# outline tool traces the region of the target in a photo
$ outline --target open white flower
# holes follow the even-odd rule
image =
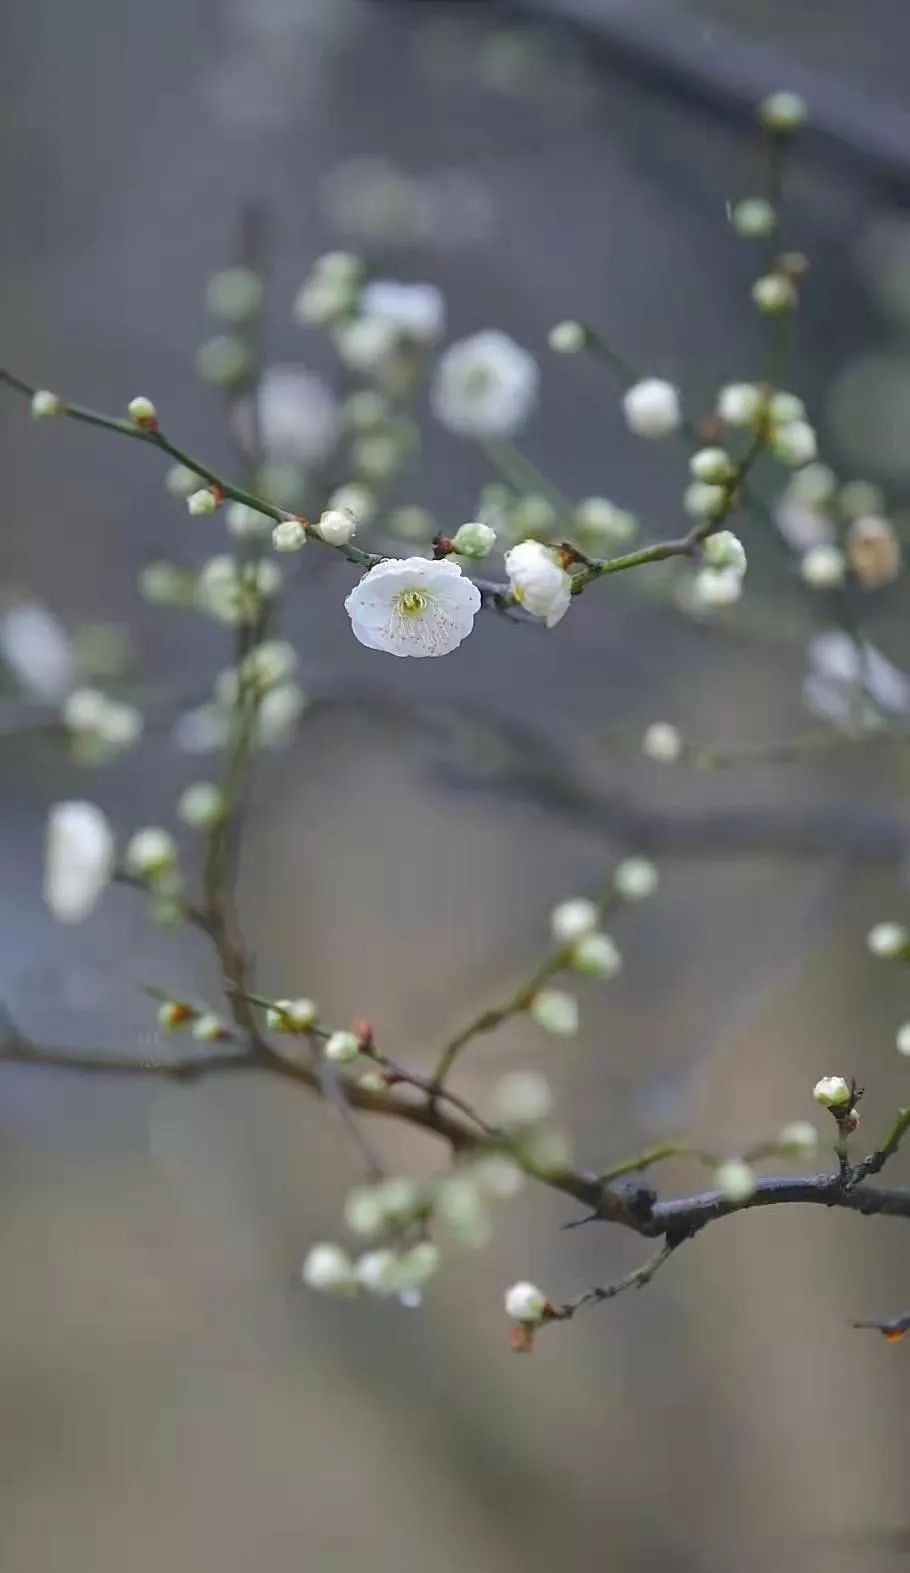
[[[270,457],[282,461],[312,464],[326,457],[337,441],[341,424],[340,411],[331,390],[321,378],[298,365],[274,365],[265,371],[259,384],[257,400],[258,419],[262,444]]]
[[[456,649],[472,630],[474,618],[482,603],[479,590],[450,559],[435,561],[419,557],[386,560],[370,569],[344,601],[356,639],[367,647],[395,655],[423,657],[444,655]]]
[[[432,344],[442,337],[445,330],[445,301],[442,292],[433,284],[407,283],[390,280],[375,280],[365,286],[360,296],[359,307],[361,313],[368,318],[377,318],[393,326],[402,336],[421,344]]]
[[[444,353],[437,364],[430,394],[433,411],[442,425],[462,436],[479,438],[511,436],[524,424],[536,402],[539,380],[539,368],[531,355],[500,330],[488,329],[453,344]]]
[[[533,539],[519,543],[505,554],[504,561],[512,595],[531,615],[544,618],[548,627],[553,627],[567,612],[571,597],[571,579],[551,550]]]
[[[47,822],[45,856],[44,899],[54,917],[64,923],[77,923],[87,916],[110,881],[114,865],[114,836],[107,817],[93,802],[78,800],[58,803],[51,808]]]

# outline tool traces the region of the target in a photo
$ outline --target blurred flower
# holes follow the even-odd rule
[[[720,1163],[713,1172],[714,1185],[728,1201],[739,1205],[751,1198],[756,1192],[758,1183],[755,1173],[745,1161],[739,1158],[733,1158]]]
[[[128,872],[140,878],[152,880],[171,870],[176,863],[178,851],[174,838],[165,828],[150,826],[135,832],[128,843],[124,855],[124,866]]]
[[[586,898],[573,898],[560,903],[554,908],[551,917],[551,930],[555,940],[563,945],[572,943],[583,936],[594,931],[599,921],[599,910],[596,903]]]
[[[682,753],[683,743],[679,730],[670,723],[656,720],[647,727],[642,740],[642,752],[652,760],[665,763],[676,762]]]
[[[0,654],[26,691],[37,698],[50,702],[60,701],[71,688],[76,676],[76,663],[72,644],[61,621],[40,604],[23,601],[13,605],[0,615]]]
[[[323,379],[298,365],[274,365],[265,370],[259,384],[257,397],[259,427],[263,445],[270,456],[280,461],[298,462],[304,465],[315,464],[327,457],[336,444],[341,428],[341,418],[338,405],[330,389]]]
[[[579,939],[573,948],[571,956],[571,965],[577,971],[589,976],[603,980],[612,979],[622,968],[622,956],[611,937],[603,933],[590,933]]]
[[[735,383],[724,386],[720,391],[717,403],[717,413],[720,419],[728,425],[739,428],[751,426],[757,423],[764,408],[765,399],[762,391],[757,385],[749,383]]]
[[[866,589],[878,589],[894,581],[899,574],[902,564],[902,549],[893,527],[888,520],[877,516],[856,517],[850,525],[846,537],[847,558],[860,584]]]
[[[536,403],[539,381],[539,368],[531,355],[498,329],[488,329],[453,344],[442,355],[436,366],[430,394],[433,411],[442,425],[462,436],[481,438],[504,438],[513,435],[526,421]]]
[[[421,344],[433,344],[445,333],[445,300],[441,291],[433,284],[407,283],[389,280],[375,280],[366,285],[360,294],[359,309],[362,316],[384,322],[405,338]]]
[[[311,1247],[301,1267],[301,1278],[307,1286],[321,1292],[340,1294],[356,1294],[357,1281],[352,1260],[347,1252],[339,1245],[332,1243],[321,1243]]]
[[[438,656],[452,652],[472,631],[474,618],[481,605],[480,592],[452,560],[433,561],[418,557],[382,561],[367,572],[345,601],[355,637],[365,646],[399,656]]]
[[[94,803],[79,800],[57,803],[51,808],[47,822],[45,846],[44,899],[54,918],[63,923],[77,923],[89,914],[110,881],[114,868],[114,837],[108,818]]]
[[[546,1296],[533,1283],[522,1281],[510,1286],[504,1297],[506,1315],[512,1320],[525,1324],[534,1324],[542,1321],[548,1304]]]
[[[543,1076],[533,1071],[516,1071],[505,1074],[494,1086],[492,1098],[493,1116],[504,1127],[527,1126],[546,1118],[552,1109],[553,1099],[549,1084]]]
[[[842,585],[846,572],[846,560],[840,548],[829,544],[820,544],[812,547],[803,555],[800,566],[800,573],[805,582],[810,588],[821,591],[832,590]]]
[[[622,403],[627,424],[636,435],[651,439],[663,438],[675,432],[680,427],[682,416],[678,391],[669,381],[655,378],[646,378],[636,383],[626,391]]]
[[[877,709],[896,716],[907,716],[910,712],[910,677],[872,646],[865,643],[859,645],[843,630],[830,630],[811,639],[807,650],[808,670],[803,690],[803,700],[810,711],[834,723],[845,723],[853,718],[857,697],[868,696]]]
[[[910,940],[910,934],[903,924],[892,921],[883,921],[874,925],[867,934],[866,944],[871,954],[880,959],[892,960],[902,957],[906,954]]]
[[[577,1033],[579,1022],[578,1004],[573,995],[563,990],[552,988],[542,988],[533,998],[528,1008],[530,1016],[542,1029],[555,1036],[562,1037],[571,1037]]]
[[[614,888],[624,900],[635,901],[645,899],[654,893],[658,886],[659,880],[658,870],[650,860],[643,857],[629,857],[618,864],[614,872],[613,879]]]

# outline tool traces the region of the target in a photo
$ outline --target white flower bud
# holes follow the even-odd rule
[[[686,488],[683,497],[683,505],[687,514],[697,520],[715,518],[723,513],[729,502],[727,487],[696,481]]]
[[[482,1160],[475,1165],[473,1171],[475,1177],[485,1194],[496,1200],[510,1200],[520,1193],[525,1181],[525,1175],[519,1166],[512,1160],[503,1156],[495,1155]]]
[[[347,1295],[356,1293],[357,1281],[352,1260],[346,1251],[339,1245],[327,1242],[314,1245],[307,1254],[301,1268],[301,1280],[309,1287],[320,1292]]]
[[[187,499],[187,506],[189,513],[193,516],[207,516],[215,513],[219,504],[214,493],[208,488],[202,488],[193,492]]]
[[[646,757],[658,762],[667,763],[675,762],[680,758],[683,748],[683,741],[679,730],[670,723],[656,720],[647,727],[642,740],[642,751]]]
[[[599,921],[599,909],[594,902],[586,898],[573,898],[559,904],[551,913],[551,931],[554,938],[560,944],[570,944],[596,928]]]
[[[741,576],[745,574],[747,567],[747,559],[745,550],[741,541],[735,533],[729,530],[721,530],[708,537],[702,545],[702,554],[705,564],[715,570],[733,570]]]
[[[261,695],[291,678],[296,670],[298,662],[297,652],[287,640],[265,640],[248,653],[242,662],[241,673],[244,684],[252,684]],[[228,704],[236,703],[239,693],[237,675],[233,670],[220,675],[216,687],[218,697]]]
[[[354,482],[339,487],[329,498],[329,510],[351,513],[358,526],[368,523],[375,510],[376,503],[375,494],[367,487]]]
[[[778,216],[772,204],[765,199],[760,197],[743,199],[734,205],[730,211],[730,219],[737,233],[744,238],[766,238],[772,234],[778,223]]]
[[[99,690],[92,688],[79,688],[69,694],[63,705],[61,714],[64,725],[73,731],[95,731],[100,725],[108,702],[105,695]]]
[[[226,801],[222,789],[214,783],[202,781],[187,785],[177,803],[177,815],[182,821],[193,829],[203,832],[209,831],[223,819],[226,809]]]
[[[342,413],[346,426],[357,433],[370,432],[383,427],[393,415],[388,401],[382,393],[374,389],[362,389],[351,394],[342,407]]]
[[[244,504],[233,502],[225,509],[225,525],[230,535],[239,540],[264,540],[270,536],[275,524],[269,516],[260,513]]]
[[[521,1281],[510,1286],[504,1297],[505,1313],[511,1320],[528,1325],[540,1323],[543,1319],[548,1305],[547,1297],[531,1282]]]
[[[802,128],[806,124],[808,117],[808,108],[804,99],[793,91],[779,90],[766,97],[759,107],[759,119],[768,130],[780,134],[791,134]]]
[[[601,933],[592,933],[581,938],[572,949],[571,965],[577,971],[589,976],[604,980],[614,977],[621,970],[622,960],[620,953],[613,940],[608,935]]]
[[[332,1033],[326,1042],[323,1051],[327,1060],[335,1064],[341,1065],[351,1063],[357,1059],[360,1053],[360,1043],[355,1033],[339,1030]]]
[[[729,480],[735,472],[735,466],[729,455],[722,447],[705,447],[695,452],[690,459],[690,471],[695,480],[719,485]]]
[[[768,418],[772,425],[784,425],[794,422],[801,422],[806,420],[806,407],[803,400],[793,393],[786,391],[779,391],[772,394],[767,407]]]
[[[800,565],[800,573],[806,584],[817,590],[829,590],[837,588],[843,584],[846,571],[846,560],[843,553],[838,547],[827,544],[820,544],[810,548],[802,557]]]
[[[580,322],[573,320],[565,320],[553,326],[550,330],[548,336],[548,342],[551,349],[560,354],[577,354],[585,349],[587,342],[586,330]]]
[[[199,482],[199,474],[183,464],[176,464],[167,471],[165,477],[165,487],[171,495],[186,500],[192,492],[198,488]]]
[[[279,1000],[269,1007],[266,1014],[266,1023],[269,1030],[277,1033],[292,1034],[302,1034],[308,1032],[318,1021],[318,1008],[312,1000],[305,998],[289,1000]]]
[[[297,682],[281,682],[262,696],[256,719],[256,742],[262,746],[270,748],[283,746],[293,736],[299,719],[307,707],[308,700],[304,691]]]
[[[153,880],[172,869],[176,865],[178,850],[174,837],[165,829],[158,827],[147,827],[138,831],[131,837],[124,854],[124,865],[128,872],[139,878]]]
[[[83,920],[93,908],[110,881],[114,865],[114,837],[109,821],[100,808],[87,800],[56,803],[48,814],[45,843],[44,900],[55,919],[63,923],[75,923]]]
[[[463,1244],[472,1248],[480,1248],[488,1242],[491,1232],[491,1224],[483,1196],[473,1174],[460,1173],[448,1178],[441,1184],[437,1193],[436,1205],[438,1214],[455,1237]]]
[[[578,1032],[579,1012],[577,1002],[573,996],[567,992],[556,988],[542,988],[533,998],[529,1006],[529,1013],[533,1020],[546,1032],[559,1037],[572,1037]]]
[[[638,528],[638,521],[633,514],[620,508],[608,499],[600,497],[590,497],[579,503],[575,511],[579,536],[583,544],[594,552],[604,551],[629,543],[634,537]]]
[[[60,414],[63,410],[63,401],[54,393],[48,390],[38,390],[33,395],[31,401],[31,414],[36,419],[53,417]]]
[[[151,604],[164,605],[180,604],[186,599],[188,582],[186,573],[174,564],[166,561],[157,561],[146,564],[138,573],[138,589],[142,598]]]
[[[795,1160],[810,1159],[815,1155],[818,1144],[818,1132],[811,1123],[803,1121],[794,1121],[782,1127],[775,1140],[775,1147],[778,1153]]]
[[[797,291],[792,281],[780,274],[773,273],[761,277],[753,284],[751,292],[753,301],[760,311],[769,314],[778,314],[792,309],[797,303]]]
[[[379,1233],[386,1226],[386,1219],[380,1196],[376,1187],[358,1186],[348,1193],[345,1203],[343,1213],[345,1223],[352,1232],[365,1237]]]
[[[866,937],[866,944],[871,954],[881,959],[893,960],[904,956],[910,944],[910,933],[904,925],[894,921],[884,921],[872,926]]]
[[[626,391],[622,403],[627,424],[636,435],[651,439],[663,438],[678,430],[682,418],[678,391],[671,383],[657,378],[647,378],[636,383]]]
[[[623,860],[616,868],[613,877],[614,888],[624,900],[635,901],[648,898],[657,888],[659,881],[658,870],[650,860],[643,857],[631,857]]]
[[[496,533],[493,528],[483,522],[471,522],[460,525],[453,538],[455,550],[459,555],[473,559],[482,559],[488,556],[493,549],[496,541]]]
[[[728,1201],[735,1204],[740,1204],[750,1199],[756,1193],[758,1181],[754,1171],[743,1159],[732,1158],[717,1165],[713,1177],[715,1186]]]
[[[553,1102],[552,1092],[546,1079],[535,1071],[513,1071],[500,1078],[493,1090],[492,1103],[496,1121],[506,1127],[520,1127],[534,1124],[546,1118],[552,1110]]]
[[[302,285],[295,297],[292,308],[292,316],[299,325],[324,327],[334,325],[350,311],[354,303],[356,287],[349,278],[339,276],[334,278],[326,274],[318,274]]]
[[[851,1085],[841,1076],[828,1076],[819,1080],[813,1090],[813,1096],[816,1102],[822,1106],[831,1109],[843,1109],[850,1105],[852,1098]]]
[[[193,1023],[192,1034],[195,1039],[202,1042],[213,1042],[222,1041],[230,1037],[230,1030],[216,1014],[207,1012],[199,1015]]]
[[[277,551],[286,552],[295,552],[301,549],[306,542],[306,530],[300,519],[290,519],[279,523],[272,529],[272,544]]]
[[[546,1126],[538,1126],[525,1133],[522,1142],[522,1157],[529,1171],[542,1178],[554,1175],[570,1166],[573,1161],[571,1142],[564,1133]]]
[[[129,419],[140,428],[153,429],[157,426],[158,420],[157,410],[151,400],[143,396],[138,396],[129,401],[128,408]]]
[[[727,384],[719,393],[717,404],[718,417],[728,425],[737,428],[754,426],[763,414],[765,400],[761,389],[754,384],[748,383]]]
[[[318,527],[319,534],[323,541],[335,547],[343,547],[349,544],[356,530],[357,522],[352,511],[333,508],[322,513]]]
[[[571,580],[550,550],[537,541],[524,540],[505,553],[504,562],[513,598],[532,615],[543,618],[548,628],[556,625],[568,610],[571,598]]]
[[[773,428],[769,439],[772,452],[779,462],[791,468],[797,469],[814,460],[817,455],[817,442],[814,430],[810,424],[803,420],[794,420]]]
[[[736,569],[731,568],[720,570],[705,568],[696,574],[691,583],[691,605],[684,608],[696,613],[733,605],[741,599],[743,590],[743,577]]]
[[[362,1287],[379,1296],[386,1296],[396,1293],[399,1288],[399,1257],[391,1250],[384,1248],[366,1252],[358,1258],[355,1267],[357,1281]]]
[[[898,1029],[896,1035],[896,1045],[898,1053],[905,1057],[910,1057],[910,1021],[903,1023]]]
[[[204,380],[217,386],[228,387],[244,378],[250,369],[250,353],[242,339],[231,335],[216,336],[201,346],[197,352],[196,363],[199,374]]]
[[[346,365],[364,374],[376,373],[397,347],[400,335],[394,324],[380,317],[360,317],[340,324],[335,330],[333,335],[338,353]]]

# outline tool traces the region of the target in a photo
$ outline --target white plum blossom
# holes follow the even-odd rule
[[[361,1050],[360,1039],[351,1031],[339,1030],[330,1034],[325,1044],[324,1053],[327,1060],[334,1064],[341,1065],[351,1063],[357,1059]]]
[[[808,118],[808,108],[804,99],[796,93],[788,90],[777,90],[763,100],[759,109],[759,118],[768,129],[779,134],[791,134],[804,126]]]
[[[891,960],[902,956],[910,943],[910,934],[903,924],[893,921],[883,921],[874,925],[866,937],[866,945],[871,954],[881,959]]]
[[[538,991],[533,998],[529,1006],[529,1013],[532,1018],[542,1029],[555,1036],[562,1037],[572,1037],[577,1033],[579,1022],[579,1012],[577,1002],[573,996],[564,990],[546,987]]]
[[[735,568],[727,568],[722,570],[706,567],[695,575],[691,585],[692,607],[694,611],[708,610],[730,606],[740,600],[743,592],[743,577]]]
[[[614,888],[624,900],[633,901],[647,899],[657,888],[659,881],[659,873],[653,862],[646,858],[638,856],[632,856],[619,863],[614,871],[613,880]]]
[[[488,329],[450,345],[437,363],[430,393],[433,412],[444,427],[460,435],[472,438],[504,438],[514,435],[525,423],[536,403],[539,381],[539,367],[528,352],[499,330]]]
[[[760,387],[751,383],[731,383],[721,388],[717,403],[717,413],[720,419],[730,426],[738,428],[752,426],[759,420],[766,400]]]
[[[347,1252],[335,1243],[325,1242],[312,1246],[301,1267],[301,1278],[308,1287],[324,1293],[347,1294],[356,1293],[357,1285],[353,1262]]]
[[[754,304],[763,312],[769,314],[777,314],[791,309],[797,304],[797,292],[792,280],[779,273],[772,273],[760,277],[752,287],[751,293]]]
[[[36,698],[49,702],[60,700],[72,689],[76,674],[76,663],[72,644],[62,624],[56,616],[41,604],[23,601],[9,607],[0,617],[0,654],[24,688]]]
[[[504,1298],[505,1313],[510,1319],[523,1324],[534,1324],[542,1321],[548,1305],[547,1297],[533,1283],[522,1281],[513,1284],[506,1292]]]
[[[108,819],[97,805],[88,801],[75,800],[54,804],[48,816],[45,845],[44,900],[54,917],[62,923],[75,923],[85,918],[93,908],[112,877],[114,866],[114,837]]]
[[[178,851],[175,839],[166,829],[157,826],[143,827],[131,837],[124,854],[124,866],[129,873],[139,878],[153,880],[172,868],[176,863]]]
[[[343,547],[349,544],[356,530],[357,521],[352,511],[348,509],[333,508],[323,512],[318,523],[318,532],[322,540],[335,547]]]
[[[622,401],[625,418],[629,427],[636,435],[650,439],[659,439],[667,436],[679,429],[682,417],[678,391],[670,382],[656,378],[646,378],[632,385],[626,392]]]
[[[275,460],[306,465],[319,462],[331,452],[339,436],[341,423],[339,407],[330,389],[321,377],[298,365],[275,365],[266,369],[260,381],[257,393],[257,412],[260,437],[267,454]]]
[[[562,619],[568,609],[571,597],[571,579],[552,551],[538,541],[528,540],[519,543],[505,554],[504,562],[512,596],[531,615],[545,619],[547,627],[552,627]]]
[[[811,1123],[804,1121],[794,1121],[787,1124],[780,1129],[775,1140],[776,1150],[782,1155],[796,1160],[813,1158],[818,1146],[818,1132]]]
[[[360,317],[342,324],[335,330],[334,338],[338,352],[343,361],[353,369],[367,375],[377,372],[397,348],[399,336],[397,329],[388,321],[379,317]]]
[[[555,940],[562,945],[570,944],[596,929],[599,919],[599,908],[595,902],[587,898],[578,897],[566,900],[555,907],[551,915],[551,931]]]
[[[480,591],[451,559],[435,561],[417,556],[404,559],[387,559],[372,567],[349,594],[345,602],[355,636],[362,645],[400,657],[439,657],[456,649],[472,630],[474,618],[481,605]]]
[[[827,1076],[818,1081],[813,1090],[813,1097],[821,1106],[831,1109],[842,1109],[850,1105],[852,1098],[851,1086],[842,1076]]]
[[[823,591],[835,589],[843,584],[846,573],[846,558],[840,548],[834,545],[821,543],[813,546],[803,555],[800,565],[800,573],[805,583],[812,589]]]
[[[453,545],[457,554],[475,559],[485,558],[492,551],[496,541],[496,531],[490,526],[482,521],[463,523],[457,530],[453,539]]]
[[[553,1096],[547,1080],[539,1073],[529,1070],[517,1070],[502,1076],[493,1089],[493,1108],[495,1118],[505,1127],[525,1126],[537,1123],[549,1116],[553,1105]]]
[[[663,763],[673,763],[680,758],[683,748],[683,742],[680,732],[672,723],[661,721],[654,721],[647,727],[642,740],[642,752],[650,759]]]
[[[722,530],[714,533],[705,540],[702,550],[704,563],[715,570],[733,570],[741,576],[747,571],[747,559],[745,550],[739,537],[731,530]]]
[[[587,342],[587,333],[583,325],[575,320],[564,320],[554,325],[550,330],[548,336],[548,342],[551,349],[560,354],[576,354],[585,349]]]
[[[275,525],[272,531],[272,544],[276,551],[283,552],[295,552],[303,548],[306,542],[306,531],[302,522],[296,518],[282,521]]]
[[[376,280],[367,284],[360,295],[359,310],[367,318],[380,320],[390,325],[403,337],[421,344],[433,344],[441,338],[445,330],[445,300],[443,294],[435,285],[385,280]]]
[[[573,948],[571,956],[571,963],[574,969],[586,975],[603,980],[612,979],[622,968],[622,957],[615,943],[609,935],[597,932],[586,935],[579,939]]]
[[[718,1165],[714,1172],[714,1182],[716,1187],[730,1203],[740,1204],[750,1199],[756,1193],[758,1181],[754,1171],[742,1158],[731,1158]]]
[[[781,463],[791,468],[798,469],[815,460],[817,456],[817,439],[813,428],[806,420],[794,419],[772,429],[770,440],[771,451]]]

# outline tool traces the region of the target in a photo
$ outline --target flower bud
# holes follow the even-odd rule
[[[392,1250],[384,1248],[367,1252],[359,1257],[355,1265],[356,1280],[362,1287],[379,1296],[386,1296],[396,1293],[399,1287],[399,1258]]]
[[[158,1024],[161,1029],[169,1032],[177,1030],[195,1019],[198,1013],[184,1001],[168,1000],[161,1003],[158,1012]]]
[[[525,1174],[514,1161],[504,1156],[494,1155],[483,1159],[474,1166],[473,1173],[483,1192],[490,1197],[497,1200],[510,1200],[520,1193],[525,1181]]]
[[[731,1158],[718,1165],[714,1171],[713,1177],[715,1186],[728,1201],[735,1204],[740,1204],[750,1199],[757,1190],[757,1178],[752,1168],[741,1158]]]
[[[438,1215],[458,1241],[469,1248],[480,1248],[488,1242],[491,1232],[491,1224],[484,1198],[473,1174],[458,1173],[443,1181],[438,1190],[436,1204]]]
[[[800,572],[805,583],[814,589],[823,591],[835,589],[843,585],[846,569],[846,560],[841,550],[836,545],[820,544],[810,548],[802,557],[800,565]]]
[[[356,1293],[357,1281],[352,1260],[346,1251],[339,1245],[327,1242],[314,1245],[307,1254],[301,1268],[301,1280],[309,1287],[320,1292],[347,1295]]]
[[[276,524],[272,531],[272,544],[277,551],[286,552],[295,552],[301,549],[306,542],[306,530],[300,519],[289,519]]]
[[[141,879],[154,880],[173,869],[176,864],[178,851],[174,837],[166,830],[159,827],[146,827],[136,832],[129,841],[124,854],[124,865],[128,872]]]
[[[574,320],[565,320],[555,325],[550,330],[548,336],[548,342],[551,349],[560,354],[577,354],[585,349],[587,342],[587,333],[582,324]]]
[[[206,1042],[222,1041],[231,1037],[230,1030],[222,1020],[215,1014],[206,1012],[198,1016],[194,1022],[192,1029],[192,1035],[197,1041]]]
[[[687,514],[696,520],[716,518],[724,512],[729,500],[727,487],[696,481],[686,488],[683,497],[683,506]]]
[[[589,497],[580,502],[575,511],[579,538],[583,546],[595,552],[605,551],[629,543],[634,537],[638,528],[638,522],[634,515],[603,497]]]
[[[438,1248],[430,1240],[422,1240],[401,1254],[398,1260],[398,1284],[399,1292],[419,1289],[438,1272],[440,1264],[440,1254]]]
[[[206,303],[210,312],[232,323],[241,324],[257,314],[262,304],[264,296],[263,279],[251,268],[240,264],[220,270],[209,279],[206,288]]]
[[[358,526],[368,523],[375,510],[376,502],[374,494],[369,488],[358,483],[349,483],[338,488],[329,499],[329,507],[331,511],[349,512],[354,518]]]
[[[200,478],[197,472],[181,463],[169,468],[165,476],[165,487],[171,495],[186,500],[192,492],[198,488]]]
[[[599,909],[594,902],[586,898],[573,898],[559,904],[551,913],[551,931],[554,938],[559,944],[570,944],[596,928],[599,920]]]
[[[356,530],[357,522],[352,511],[334,508],[323,512],[319,521],[318,531],[322,540],[335,547],[343,547],[349,544]]]
[[[548,1306],[547,1297],[532,1283],[525,1281],[519,1281],[510,1286],[504,1297],[505,1312],[510,1319],[523,1324],[536,1324],[542,1321]]]
[[[765,402],[762,390],[754,384],[746,383],[727,384],[719,393],[717,404],[717,414],[724,423],[735,428],[754,426],[763,414]]]
[[[158,419],[156,407],[147,397],[138,396],[129,401],[128,408],[129,419],[138,427],[149,430],[157,429]]]
[[[683,749],[683,741],[679,730],[670,723],[656,720],[647,727],[642,740],[642,751],[646,757],[658,762],[671,763],[679,760]]]
[[[216,336],[200,347],[196,357],[197,369],[203,380],[222,387],[228,387],[243,380],[250,370],[250,352],[241,339],[230,335]]]
[[[818,1145],[818,1132],[811,1123],[803,1121],[794,1121],[782,1127],[775,1140],[776,1151],[781,1155],[795,1160],[810,1159],[814,1156]]]
[[[687,606],[685,599],[680,599],[684,609],[697,613],[730,606],[741,600],[743,589],[743,576],[733,568],[722,569],[705,568],[696,574],[690,585],[691,600]],[[681,596],[685,597],[685,588],[683,584]]]
[[[650,860],[643,857],[631,857],[623,860],[616,868],[613,877],[613,886],[623,900],[634,901],[645,899],[654,893],[658,885],[659,879],[658,870]]]
[[[705,447],[695,452],[690,459],[690,472],[695,480],[715,484],[721,484],[729,480],[735,473],[735,467],[730,457],[722,447]]]
[[[796,306],[798,298],[796,289],[791,280],[780,274],[774,273],[760,277],[752,287],[751,293],[753,301],[760,311],[769,314],[779,314],[792,309]]]
[[[702,557],[706,565],[715,570],[732,570],[741,576],[745,574],[747,567],[747,560],[745,550],[740,539],[733,531],[722,530],[714,533],[705,540],[702,547]]]
[[[193,829],[203,832],[209,831],[223,819],[226,809],[226,801],[222,789],[214,783],[202,781],[191,784],[185,788],[178,801],[177,814],[182,821]]]
[[[804,99],[792,91],[780,90],[774,92],[765,98],[760,105],[758,113],[761,123],[771,132],[782,135],[794,133],[805,125],[808,119],[808,108]]]
[[[454,549],[459,555],[474,559],[482,559],[488,556],[496,543],[496,533],[493,528],[483,522],[470,522],[460,525],[453,538]]]
[[[277,1033],[292,1034],[303,1034],[309,1031],[318,1021],[318,1008],[312,1000],[305,998],[291,1000],[279,1000],[269,1007],[266,1014],[266,1023],[269,1030]]]
[[[793,393],[784,390],[780,390],[772,394],[768,402],[767,409],[768,419],[772,425],[784,425],[794,422],[800,422],[806,420],[806,408],[803,400]]]
[[[571,956],[571,965],[577,971],[588,976],[603,980],[611,978],[621,970],[622,958],[614,942],[608,935],[601,933],[592,933],[581,938],[573,948]]]
[[[343,1212],[345,1223],[352,1232],[365,1237],[379,1233],[385,1226],[385,1215],[377,1188],[368,1186],[358,1186],[348,1193]]]
[[[138,582],[139,593],[148,603],[158,605],[170,605],[181,604],[187,599],[189,582],[186,572],[173,563],[161,560],[148,563],[139,571]]]
[[[793,469],[797,469],[814,460],[817,454],[817,442],[814,430],[810,424],[803,420],[793,420],[772,428],[769,441],[772,452],[779,462]]]
[[[820,1105],[834,1111],[839,1110],[847,1110],[852,1102],[852,1092],[851,1085],[841,1076],[827,1076],[818,1081],[813,1090],[813,1097]]]
[[[31,414],[36,419],[52,417],[61,414],[64,408],[62,400],[54,393],[48,390],[38,390],[31,397]]]
[[[501,1077],[494,1088],[492,1099],[495,1120],[505,1127],[520,1127],[534,1124],[546,1118],[552,1110],[553,1100],[551,1089],[543,1076],[533,1071],[513,1071]]]
[[[48,815],[45,846],[44,900],[54,918],[63,923],[80,922],[90,913],[110,881],[114,866],[114,836],[108,819],[97,805],[86,800],[55,803]]]
[[[351,1063],[358,1058],[361,1051],[359,1040],[352,1032],[340,1030],[332,1033],[324,1045],[324,1056],[333,1064],[342,1065]]]
[[[678,391],[670,382],[656,378],[645,378],[628,389],[623,398],[622,403],[627,424],[636,435],[651,439],[664,438],[679,429],[682,417]]]
[[[897,922],[886,921],[875,924],[866,937],[866,944],[871,954],[878,958],[891,960],[905,957],[910,943],[910,933],[905,926]]]
[[[187,506],[189,513],[193,516],[205,516],[214,514],[218,506],[218,500],[212,490],[208,488],[201,488],[192,493],[187,499]]]
[[[730,211],[730,218],[736,232],[743,238],[766,238],[772,234],[778,223],[778,216],[773,206],[765,198],[746,198],[734,205]]]
[[[553,988],[542,988],[533,998],[529,1006],[529,1013],[532,1018],[542,1029],[555,1036],[562,1037],[572,1037],[577,1033],[579,1022],[579,1014],[577,1002],[573,996],[565,991]]]
[[[254,540],[263,541],[269,537],[274,527],[273,520],[244,504],[233,502],[225,509],[225,525],[229,534],[239,540]]]
[[[906,1021],[900,1026],[896,1034],[896,1046],[899,1054],[905,1057],[910,1057],[910,1021]]]
[[[885,508],[885,498],[881,487],[872,482],[861,480],[854,480],[844,484],[841,488],[837,500],[839,510],[847,520],[857,519],[867,516],[881,516]]]

